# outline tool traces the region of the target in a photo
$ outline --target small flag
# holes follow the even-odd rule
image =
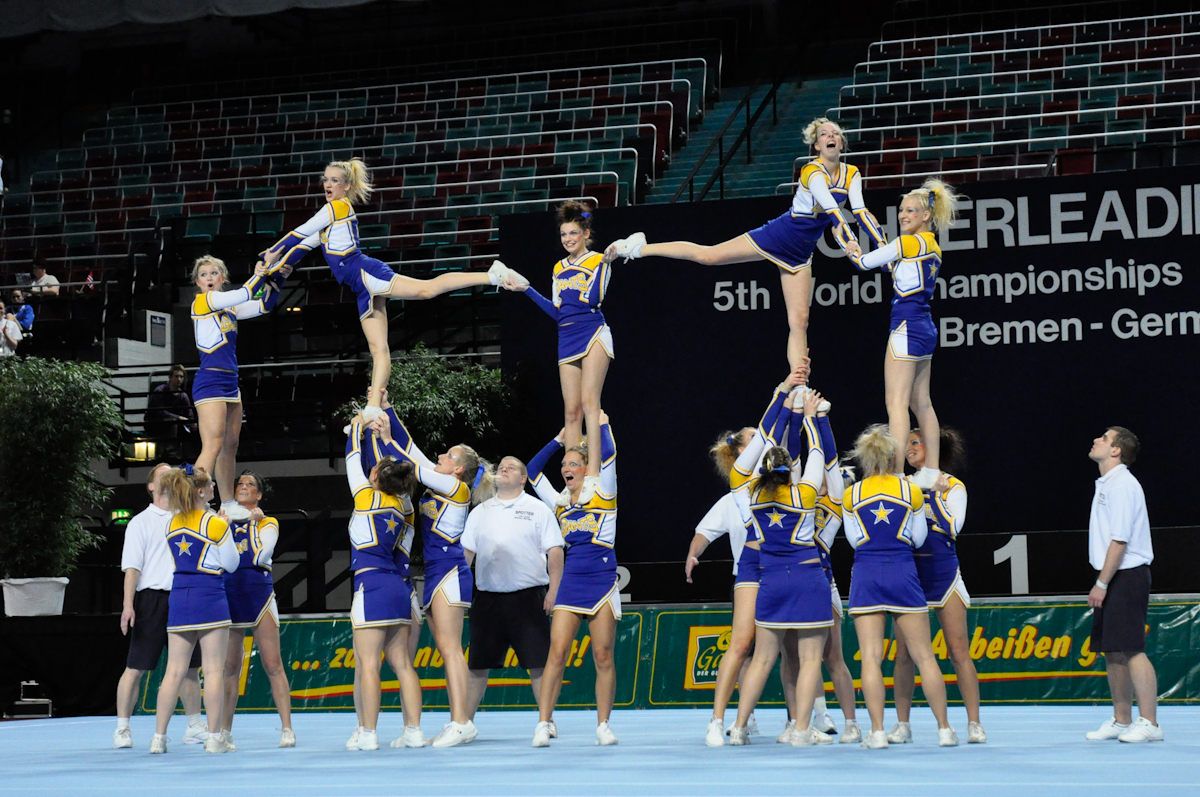
[[[90,270],[85,281],[85,287],[89,290],[95,290],[95,282],[93,272]]]

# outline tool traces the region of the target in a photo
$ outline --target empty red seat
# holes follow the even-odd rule
[[[1056,160],[1056,173],[1061,176],[1066,175],[1091,174],[1094,170],[1095,152],[1091,149],[1069,149],[1059,151]]]
[[[902,163],[905,158],[906,153],[896,150],[915,150],[918,145],[918,139],[915,137],[885,139],[882,143],[882,149],[886,151],[882,154],[882,161],[890,163]]]

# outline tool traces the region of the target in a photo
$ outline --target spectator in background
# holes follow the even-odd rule
[[[3,302],[0,300],[0,357],[9,357],[15,355],[18,345],[23,337],[20,327],[14,315],[8,312]]]
[[[47,273],[45,259],[39,254],[34,257],[31,271],[33,280],[30,287],[30,292],[35,293],[42,297],[58,296],[60,291],[58,278]]]
[[[34,319],[34,312],[32,306],[26,303],[24,291],[18,289],[13,289],[11,296],[10,308],[23,333],[27,333],[31,331]]]
[[[186,370],[183,365],[177,364],[171,367],[168,381],[153,388],[149,395],[145,421],[146,434],[150,436],[176,439],[191,433],[194,427],[196,415],[191,397],[186,391]]]

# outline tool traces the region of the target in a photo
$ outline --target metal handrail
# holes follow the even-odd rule
[[[1172,14],[1150,15],[1078,22],[1038,25],[1020,28],[992,29],[994,30],[919,37],[910,37],[897,39],[883,40],[871,44],[868,53],[868,63],[870,60],[871,48],[878,47],[887,44],[902,44],[929,41],[961,39],[971,37],[983,37],[1004,34],[1012,35],[1030,31],[1052,31],[1065,28],[1075,29],[1088,26],[1107,25],[1111,33],[1112,26],[1132,22],[1183,18],[1193,16],[1196,12],[1179,12]],[[1075,4],[1084,7],[1090,4]]]
[[[708,147],[671,198],[670,203],[678,202],[686,187],[690,201],[702,201],[715,182],[720,178],[719,197],[724,199],[724,170],[736,153],[739,146],[745,140],[747,164],[753,161],[750,138],[754,125],[763,113],[768,102],[772,104],[773,124],[778,123],[777,104],[777,93],[786,75],[790,73],[803,51],[797,48],[783,69],[778,71],[774,63],[762,71],[722,126]],[[695,179],[714,149],[718,149],[718,165],[701,190],[699,197],[695,197],[694,186]],[[723,137],[744,106],[747,123],[726,154],[724,150]],[[771,71],[776,73],[770,88],[752,116],[750,110],[750,103],[754,91]]]

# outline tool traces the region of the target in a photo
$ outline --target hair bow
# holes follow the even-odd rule
[[[726,442],[730,447],[735,446],[735,437],[731,435],[726,438]]]
[[[486,469],[481,463],[478,467],[476,476],[475,477],[472,489],[478,488]]]
[[[586,219],[591,217],[591,213],[587,211],[583,211],[581,214],[582,217]]]
[[[184,462],[178,467],[184,471],[186,475],[190,477],[194,475],[194,467],[191,463]]]

